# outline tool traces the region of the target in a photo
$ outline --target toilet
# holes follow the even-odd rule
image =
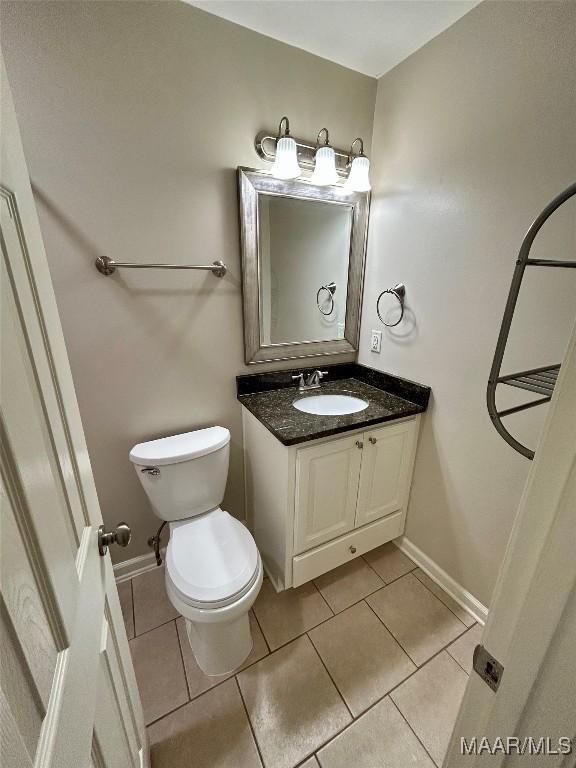
[[[245,526],[221,508],[228,473],[230,433],[226,428],[215,426],[138,444],[130,451],[130,458],[157,516],[168,523],[170,532],[167,549],[165,577],[167,594],[174,607],[185,619],[189,641],[199,667],[208,675],[220,675],[237,669],[250,654],[252,643],[248,612],[255,600],[262,584],[263,570],[261,558],[253,538]]]

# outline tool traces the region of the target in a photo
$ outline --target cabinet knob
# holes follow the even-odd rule
[[[377,439],[374,437],[369,437],[369,442],[373,445],[375,445],[377,443]]]
[[[363,448],[363,442],[361,440],[357,440],[355,443],[358,448],[361,449]]]
[[[353,554],[355,554],[357,550],[355,546],[351,545],[349,548],[349,551]]]

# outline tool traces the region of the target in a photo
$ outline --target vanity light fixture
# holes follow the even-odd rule
[[[320,186],[335,185],[338,181],[338,174],[336,169],[335,156],[335,151],[329,144],[329,134],[327,128],[322,128],[318,134],[316,147],[314,171],[310,180],[311,183]],[[320,147],[320,137],[324,132],[325,138],[324,144]]]
[[[296,178],[301,175],[301,169],[298,163],[297,154],[297,145],[294,139],[290,137],[290,129],[288,117],[284,116],[280,121],[276,145],[276,157],[271,172],[277,179],[288,180]]]
[[[358,136],[352,143],[348,160],[350,171],[345,185],[345,189],[350,192],[367,192],[371,190],[371,186],[369,178],[369,168],[370,164],[369,160],[364,154],[363,139]],[[360,142],[360,150],[358,154],[354,156],[354,147],[357,142]]]
[[[304,175],[307,171],[314,172],[305,181],[321,186],[338,186],[341,194],[370,191],[369,170],[369,159],[364,155],[363,140],[359,138],[355,139],[349,151],[332,146],[329,141],[328,129],[324,128],[319,132],[315,142],[291,136],[288,116],[281,119],[277,132],[262,130],[255,136],[254,147],[259,157],[273,165],[270,174],[280,180],[291,180]]]

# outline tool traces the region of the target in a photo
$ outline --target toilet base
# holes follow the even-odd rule
[[[193,654],[200,669],[207,675],[216,676],[230,673],[239,668],[250,654],[252,647],[252,640],[249,616],[249,611],[254,603],[262,585],[263,575],[262,561],[258,554],[258,563],[255,581],[251,585],[248,591],[232,603],[218,608],[199,608],[184,601],[170,578],[169,560],[166,572],[166,589],[169,600],[179,613],[185,618],[188,638]]]
[[[186,619],[186,626],[189,642],[198,666],[206,675],[216,676],[232,672],[242,665],[252,650],[253,642],[250,627],[248,611],[230,621],[214,623],[197,623]]]

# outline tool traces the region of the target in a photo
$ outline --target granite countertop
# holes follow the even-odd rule
[[[238,377],[238,400],[283,444],[289,446],[348,431],[363,428],[418,414],[426,410],[430,391],[428,387],[375,371],[356,364],[343,364],[328,367],[328,375],[319,389],[299,392],[297,386],[291,380],[292,371]],[[345,415],[327,416],[304,413],[293,407],[293,402],[300,398],[321,394],[347,394],[360,397],[370,403],[363,411]],[[296,370],[310,371],[314,368]]]

